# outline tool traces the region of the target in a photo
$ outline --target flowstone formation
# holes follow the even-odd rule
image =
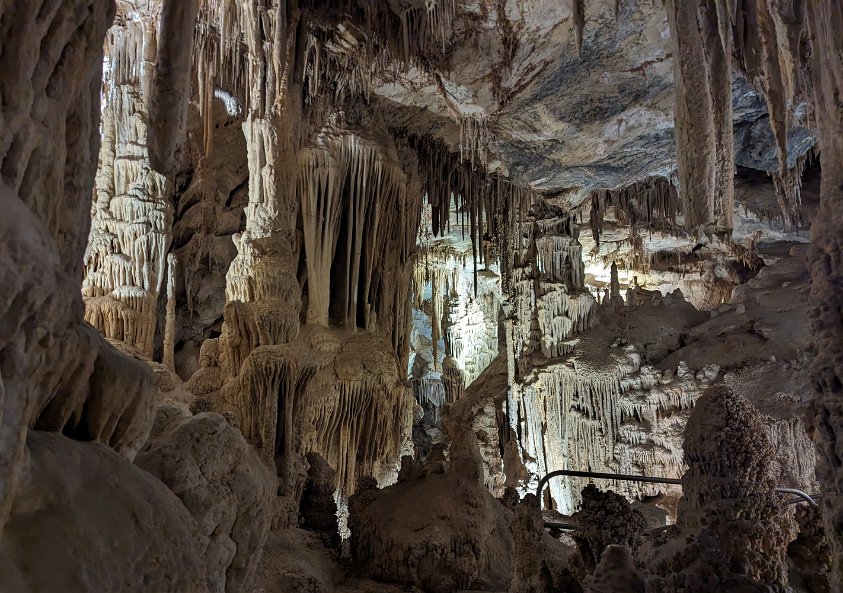
[[[104,72],[102,137],[90,236],[85,256],[85,277],[82,288],[86,306],[86,320],[108,338],[120,340],[150,359],[154,353],[158,316],[158,298],[175,273],[172,265],[168,266],[167,255],[172,237],[172,182],[152,168],[149,152],[149,112],[155,72],[155,51],[158,41],[156,23],[160,18],[160,3],[147,4],[149,11],[132,11],[129,5],[122,3],[106,41]]]

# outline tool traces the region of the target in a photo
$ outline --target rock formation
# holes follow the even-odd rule
[[[595,591],[838,590],[843,579],[843,482],[837,434],[841,424],[840,188],[843,184],[843,111],[839,105],[843,11],[836,0],[610,0],[338,0],[0,0],[0,319],[0,589],[14,591],[396,591]],[[557,477],[535,498],[540,477],[556,469],[669,478],[669,484],[609,478]],[[792,507],[776,487],[798,488],[821,498],[821,510]]]
[[[472,588],[506,587],[510,577],[512,534],[510,530],[511,513],[484,488],[478,448],[472,433],[453,425],[448,428],[452,436],[449,465],[443,472],[419,473],[383,490],[377,490],[373,480],[365,480],[349,502],[352,557],[365,574],[383,580],[434,592],[444,592]]]
[[[136,458],[136,465],[158,478],[179,498],[195,520],[198,532],[207,539],[206,547],[198,549],[207,564],[208,590],[230,593],[243,590],[253,577],[257,562],[272,519],[272,500],[277,489],[274,478],[238,432],[218,414],[201,413],[187,418],[171,418],[158,422],[146,445]]]
[[[643,515],[630,507],[629,502],[621,496],[611,491],[602,492],[592,484],[583,489],[581,507],[575,515],[578,527],[572,536],[578,547],[580,555],[588,572],[594,571],[596,566],[603,561],[604,553],[609,546],[614,545],[624,546],[635,553],[641,543],[641,534],[646,524]]]
[[[757,412],[747,400],[721,387],[711,387],[697,402],[685,432],[685,455],[689,468],[683,477],[683,496],[679,506],[678,520],[673,538],[684,540],[684,547],[656,539],[653,548],[645,554],[648,569],[653,575],[647,584],[654,591],[694,590],[727,591],[736,588],[783,587],[787,581],[787,547],[797,531],[791,513],[787,509],[782,495],[775,493],[775,453]]]
[[[27,443],[28,460],[25,480],[20,483],[10,517],[4,528],[0,551],[3,567],[0,585],[7,591],[49,592],[71,588],[80,591],[115,590],[138,591],[226,591],[218,585],[220,555],[203,556],[211,532],[199,531],[195,519],[173,492],[153,476],[129,463],[101,444],[72,441],[58,434],[30,431]],[[213,581],[208,580],[209,568],[215,573]],[[97,562],[89,561],[95,551]]]

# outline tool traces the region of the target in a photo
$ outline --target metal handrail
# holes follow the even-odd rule
[[[643,476],[638,476],[619,474],[596,472],[590,472],[574,470],[557,470],[547,474],[540,480],[536,490],[536,496],[541,506],[542,492],[545,486],[551,478],[561,476],[592,478],[598,478],[614,480],[681,485],[681,479],[659,477]],[[820,495],[809,495],[800,489],[781,487],[775,488],[775,492],[783,494],[793,494],[803,501],[807,502],[811,505],[818,506],[815,498],[819,498]],[[800,499],[789,501],[789,503],[800,502]]]
[[[788,494],[792,494],[803,500],[793,500],[788,502],[788,504],[793,503],[797,503],[803,501],[807,502],[813,506],[819,506],[814,498],[820,498],[820,495],[809,495],[803,491],[795,488],[780,487],[775,489],[776,493]]]

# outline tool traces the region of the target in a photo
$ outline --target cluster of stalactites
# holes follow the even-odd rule
[[[593,192],[589,201],[590,205],[589,222],[596,247],[600,246],[600,238],[607,212],[611,208],[618,224],[628,225],[630,233],[629,242],[632,247],[633,265],[640,264],[646,260],[640,228],[656,229],[684,239],[688,234],[677,223],[677,218],[683,211],[678,189],[672,179],[661,177],[652,177],[618,189],[603,189]]]
[[[566,217],[561,219],[537,220],[538,233],[535,239],[536,249],[537,266],[546,281],[564,283],[567,289],[571,291],[578,291],[584,289],[585,273],[584,263],[582,257],[582,246],[579,240],[579,226],[575,224],[572,218]]]
[[[448,301],[459,294],[461,279],[460,271],[466,264],[465,254],[448,244],[424,242],[419,242],[413,278],[414,307],[420,310],[424,308],[423,298],[425,285],[430,285],[431,295],[429,316],[431,327],[433,361],[435,370],[439,369],[439,341],[443,334],[443,323],[447,322],[445,308]]]
[[[462,233],[468,230],[472,246],[476,288],[478,263],[487,266],[496,259],[499,263],[504,286],[508,286],[512,276],[512,271],[525,257],[525,242],[523,238],[529,227],[527,220],[533,204],[538,198],[538,193],[531,188],[515,184],[495,173],[490,173],[483,167],[475,167],[472,162],[451,153],[442,142],[426,137],[413,137],[410,142],[416,150],[423,165],[424,190],[431,208],[431,226],[434,237],[449,231],[451,208],[456,208]]]
[[[486,166],[488,162],[488,155],[490,144],[490,129],[488,116],[480,114],[468,114],[459,116],[460,134],[460,156],[462,161],[468,161],[473,165]]]
[[[431,0],[413,3],[398,10],[394,3],[377,0],[342,0],[328,6],[318,0],[271,0],[260,6],[247,2],[228,0],[201,0],[194,38],[194,58],[198,79],[201,111],[208,120],[212,97],[218,88],[234,96],[243,98],[245,112],[266,113],[284,92],[291,76],[307,78],[304,100],[312,103],[320,94],[329,93],[337,102],[354,95],[369,99],[374,77],[390,79],[411,65],[420,67],[443,62],[457,9],[457,0]],[[291,64],[301,68],[301,72],[290,72]]]
[[[732,128],[731,58],[732,50],[732,34],[729,17],[724,3],[711,0],[666,1],[666,9],[672,34],[676,93],[675,108],[675,132],[677,144],[677,164],[685,226],[694,231],[730,232],[733,225],[734,191],[734,158]]]
[[[132,18],[117,18],[106,36],[104,44],[104,92],[106,101],[110,100],[109,93],[123,85],[134,84],[144,79],[147,91],[152,78],[156,57],[159,14],[153,9],[148,13],[135,14]],[[157,3],[151,6],[160,8]]]
[[[375,329],[379,316],[396,322],[404,316],[397,310],[386,316],[386,309],[396,304],[380,302],[384,295],[392,295],[398,288],[391,285],[395,282],[378,270],[379,264],[393,259],[397,267],[391,269],[409,278],[411,259],[415,249],[415,239],[420,219],[422,196],[418,177],[408,173],[381,148],[352,133],[322,133],[314,145],[300,152],[296,191],[301,205],[305,258],[307,264],[308,322],[327,326],[331,312],[339,327]]]
[[[777,148],[779,165],[774,177],[778,205],[786,229],[800,222],[800,167],[789,167],[788,128],[794,121],[810,127],[813,116],[809,108],[804,117],[796,115],[802,106],[810,106],[812,97],[810,35],[807,16],[808,2],[774,2],[770,0],[735,0],[728,2],[709,0],[676,1],[668,0],[667,7],[674,43],[674,59],[676,63],[676,128],[678,164],[686,226],[691,229],[713,226],[716,231],[731,231],[734,194],[732,179],[734,168],[732,129],[731,81],[733,68],[743,73],[766,99],[770,121]]]
[[[790,157],[787,144],[789,127],[795,119],[794,114],[798,106],[803,105],[809,108],[801,124],[811,126],[813,115],[810,109],[813,92],[811,69],[810,33],[808,29],[807,3],[736,0],[732,5],[734,12],[730,17],[734,25],[734,54],[736,67],[745,74],[766,99],[771,125],[776,142],[780,169],[774,174],[777,197],[785,227],[800,223],[800,195],[802,166],[789,167]]]

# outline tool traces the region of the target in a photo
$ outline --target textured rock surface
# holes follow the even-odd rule
[[[4,107],[0,122],[0,199],[4,213],[2,243],[5,256],[0,293],[4,320],[0,398],[0,528],[8,513],[22,468],[27,427],[68,432],[79,439],[104,441],[131,457],[143,441],[149,426],[149,406],[154,389],[148,370],[128,362],[120,373],[112,365],[119,357],[82,322],[82,306],[78,288],[98,146],[99,97],[102,57],[102,40],[114,14],[113,4],[92,2],[71,4],[49,1],[18,6],[0,5],[2,27],[0,93]]]
[[[86,305],[86,319],[107,337],[124,342],[151,359],[155,350],[158,321],[158,301],[168,270],[166,259],[172,237],[172,182],[154,170],[150,162],[148,135],[150,123],[149,106],[155,72],[155,47],[159,40],[156,24],[160,19],[161,3],[154,2],[143,8],[121,2],[116,21],[107,36],[103,81],[102,145],[100,151],[90,234],[85,255],[85,277],[82,287]]]
[[[401,453],[408,440],[411,427],[412,401],[400,379],[396,358],[379,336],[364,332],[357,333],[327,329],[316,326],[304,326],[295,340],[285,345],[257,347],[246,359],[238,377],[239,390],[226,392],[226,401],[239,415],[241,428],[248,441],[260,448],[266,462],[275,461],[276,455],[290,462],[310,451],[320,454],[337,472],[337,487],[346,494],[353,492],[357,478],[373,474],[384,484],[394,479]]]
[[[747,400],[723,387],[712,387],[698,400],[685,432],[685,458],[689,468],[682,479],[684,496],[680,502],[677,526],[670,534],[675,540],[672,545],[662,540],[665,534],[656,535],[651,547],[642,553],[649,573],[648,591],[672,591],[681,588],[690,591],[726,591],[741,587],[751,590],[767,587],[784,587],[787,582],[787,546],[797,533],[791,510],[786,507],[783,496],[773,492],[776,485],[775,452],[757,412]]]
[[[503,590],[509,583],[512,541],[510,527],[511,513],[484,488],[480,456],[472,433],[449,425],[451,439],[450,464],[444,472],[419,473],[382,490],[375,490],[373,482],[364,482],[349,502],[352,555],[362,572],[374,578],[439,593],[473,588],[479,590]]]
[[[195,520],[174,493],[152,475],[132,465],[101,444],[74,442],[60,435],[31,431],[27,442],[28,460],[11,515],[0,538],[0,587],[3,591],[51,593],[66,590],[83,592],[122,591],[200,592],[208,590],[206,559],[202,553],[209,541],[198,529]]]
[[[612,491],[602,492],[592,484],[583,489],[581,507],[574,516],[578,529],[572,534],[586,569],[590,572],[594,571],[596,566],[603,561],[604,551],[611,545],[623,546],[635,553],[641,543],[641,536],[646,524],[644,517],[640,512],[632,508],[626,499]]]
[[[800,505],[796,511],[796,518],[799,528],[798,536],[788,545],[789,584],[797,591],[815,591],[819,593],[825,593],[831,590],[831,584],[830,575],[832,562],[831,551],[827,541],[823,525],[821,509],[817,506]]]
[[[812,247],[809,258],[813,282],[812,293],[813,314],[811,327],[817,350],[812,366],[812,377],[821,391],[815,403],[816,442],[819,450],[818,478],[824,490],[823,508],[825,524],[834,563],[831,581],[838,589],[843,581],[843,469],[840,433],[843,426],[843,381],[841,377],[841,361],[843,357],[843,319],[841,315],[840,286],[842,269],[840,240],[843,221],[840,215],[843,181],[843,112],[839,104],[843,59],[837,50],[843,42],[843,9],[835,2],[823,0],[808,7],[809,25],[813,34],[813,53],[823,57],[823,66],[813,68],[817,102],[817,119],[820,132],[820,145],[823,155],[823,175],[821,191],[821,204],[816,223],[812,230]]]
[[[209,591],[232,593],[240,591],[252,580],[272,519],[272,501],[277,488],[274,477],[239,433],[218,414],[204,413],[185,418],[159,411],[154,433],[136,459],[136,464],[162,481],[181,501],[196,522],[196,530],[206,543],[196,551],[207,567],[207,586]]]
[[[0,345],[4,359],[0,397],[3,413],[0,422],[3,446],[0,451],[0,519],[8,512],[23,460],[27,428],[61,431],[81,440],[94,440],[107,443],[131,459],[142,444],[150,427],[151,400],[155,390],[155,381],[147,368],[122,357],[82,321],[82,304],[72,280],[63,270],[56,248],[45,227],[8,188],[0,185],[0,200],[7,215],[0,224],[6,262],[0,279],[5,327]]]

